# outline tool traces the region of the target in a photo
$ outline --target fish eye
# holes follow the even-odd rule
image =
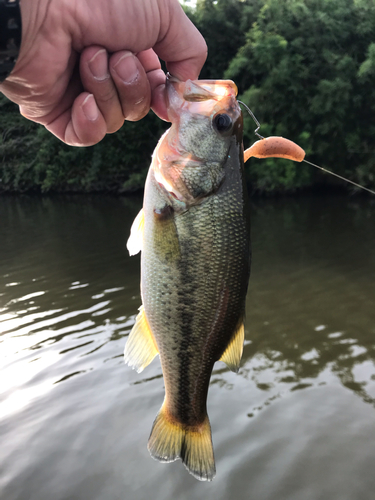
[[[214,117],[213,122],[214,128],[220,133],[224,133],[230,130],[233,124],[232,120],[230,116],[224,113],[220,114],[218,114]]]

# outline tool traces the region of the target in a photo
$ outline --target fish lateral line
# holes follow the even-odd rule
[[[184,82],[168,75],[166,82],[166,94],[167,112],[172,126],[160,139],[154,151],[145,187],[143,208],[133,224],[127,247],[132,255],[141,251],[141,284],[142,306],[127,340],[124,353],[125,363],[141,373],[156,356],[160,356],[165,388],[165,401],[154,422],[148,444],[148,449],[152,457],[161,462],[171,462],[180,458],[190,474],[200,481],[211,481],[215,475],[215,463],[210,424],[206,407],[207,396],[214,360],[222,359],[231,370],[238,372],[244,339],[243,317],[251,262],[249,225],[250,217],[243,174],[243,141],[242,114],[236,100],[237,88],[233,81],[188,80]],[[229,119],[218,125],[216,117],[223,114]],[[209,279],[201,279],[208,273]]]

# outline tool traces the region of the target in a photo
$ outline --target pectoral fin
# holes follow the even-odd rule
[[[240,326],[234,334],[231,340],[223,354],[220,359],[221,361],[225,362],[229,369],[237,374],[238,372],[243,351],[244,337],[244,325],[242,321]]]
[[[181,256],[180,245],[176,225],[174,218],[174,212],[173,208],[169,206],[166,206],[160,209],[154,209],[153,243],[156,255],[163,261],[170,264],[178,260]]]
[[[144,308],[145,307],[141,306],[134,325],[131,331],[125,347],[124,356],[125,363],[136,370],[139,374],[147,366],[148,366],[158,353],[158,349],[153,335],[146,318]]]
[[[135,255],[142,250],[143,233],[144,225],[144,212],[142,208],[134,220],[131,229],[131,233],[129,238],[127,242],[127,246],[129,253],[131,256]]]

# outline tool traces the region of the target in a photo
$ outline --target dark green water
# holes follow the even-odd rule
[[[0,197],[0,499],[5,500],[69,500],[166,499],[347,500],[375,498],[375,202],[369,198],[315,197],[252,202],[253,267],[247,306],[246,343],[240,375],[229,372],[221,362],[214,367],[208,402],[218,473],[213,483],[200,483],[190,476],[180,463],[160,464],[150,458],[146,446],[152,422],[163,400],[163,382],[158,358],[140,375],[123,364],[122,353],[140,303],[138,257],[129,258],[125,247],[131,223],[141,202],[108,197],[21,198]]]

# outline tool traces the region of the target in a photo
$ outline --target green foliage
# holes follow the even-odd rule
[[[261,134],[266,135],[284,135],[306,148],[311,160],[365,185],[374,187],[375,168],[371,148],[374,126],[371,118],[375,104],[373,85],[375,66],[375,45],[372,41],[375,35],[375,3],[349,0],[290,0],[283,2],[276,0],[264,0],[257,19],[246,34],[246,42],[231,61],[224,76],[236,81],[243,99],[251,108],[262,125]],[[281,168],[276,160],[269,160],[264,167],[251,165],[252,172],[250,177],[256,190],[288,190],[312,184],[320,179],[332,181],[320,173],[311,170],[307,175],[304,164]],[[245,136],[249,138],[254,127],[250,121],[246,120]]]
[[[208,46],[208,58],[199,78],[206,79],[221,79],[230,61],[236,54],[238,50],[245,42],[245,34],[250,24],[254,19],[249,12],[244,18],[244,10],[245,2],[241,2],[237,0],[198,0],[196,12],[191,16],[193,21],[204,36]],[[251,2],[255,5],[257,2]]]
[[[0,129],[2,133],[0,137],[0,191],[24,191],[35,190],[43,192],[54,191],[114,191],[118,192],[131,191],[142,188],[150,162],[152,152],[157,142],[167,125],[152,114],[140,122],[136,123],[127,122],[118,133],[108,136],[97,145],[85,148],[75,148],[65,145],[42,127],[27,121],[19,115],[18,108],[4,98],[0,96]]]
[[[375,110],[375,1],[363,0],[198,0],[196,9],[185,4],[186,11],[206,39],[209,51],[208,59],[200,78],[233,78],[239,89],[240,99],[250,106],[262,125],[260,132],[263,136],[280,135],[295,141],[305,149],[308,159],[366,186],[375,188],[375,169],[373,139],[375,132],[374,114]],[[0,97],[0,190],[17,191],[129,191],[142,187],[152,152],[166,125],[152,114],[139,123],[126,123],[120,131],[106,138],[98,145],[88,148],[72,148],[61,143],[43,128],[20,117],[18,107]],[[324,182],[340,182],[306,165],[279,159],[256,160],[251,158],[246,165],[246,175],[254,190],[262,192],[292,191]],[[253,120],[245,113],[245,147],[255,141]]]

